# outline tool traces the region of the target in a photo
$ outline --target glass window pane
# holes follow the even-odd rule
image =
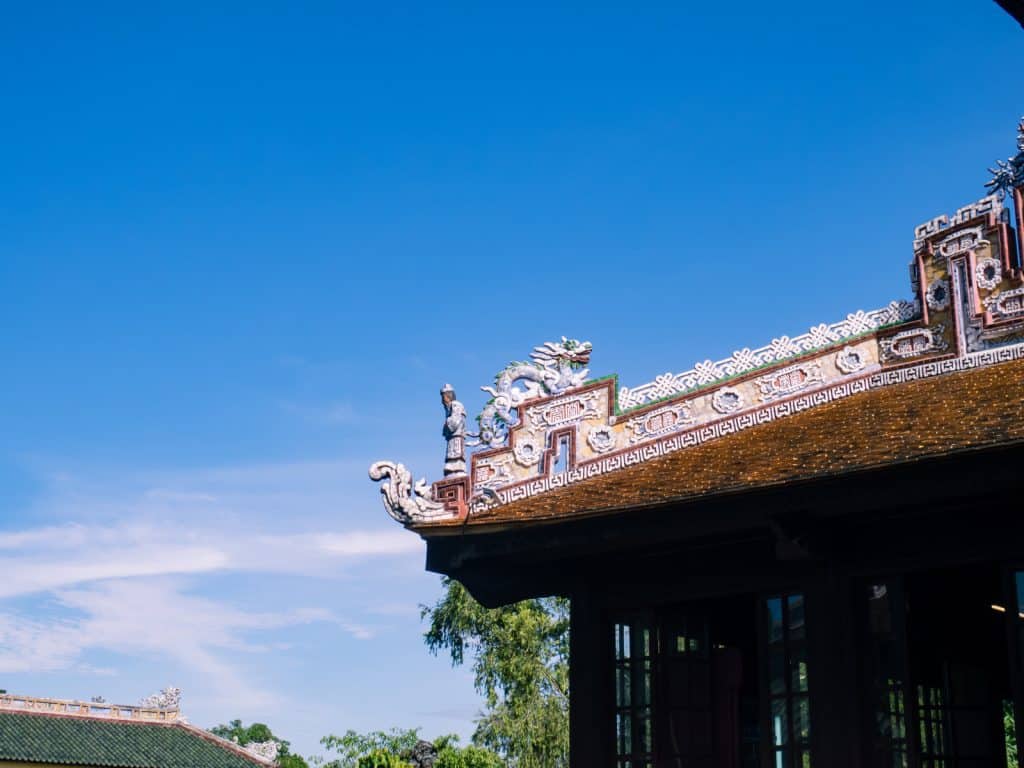
[[[806,657],[806,650],[803,646],[793,649],[791,656],[792,679],[791,684],[791,692],[795,693],[808,692],[808,675]]]
[[[804,599],[803,595],[790,595],[787,599],[787,603],[789,618],[788,627],[791,639],[802,639],[805,634],[805,622]]]
[[[869,619],[871,630],[874,635],[887,635],[891,633],[892,627],[892,619],[888,585],[883,583],[869,586]]]
[[[783,695],[786,691],[786,669],[784,649],[781,646],[770,649],[769,654],[769,685],[770,695]]]
[[[651,702],[652,696],[652,646],[655,641],[652,635],[652,629],[640,622],[615,624],[617,661],[614,669],[615,679],[616,712],[615,717],[617,765],[622,767],[641,768],[648,763],[653,743]]]
[[[806,744],[810,738],[810,727],[809,702],[806,697],[800,697],[794,701],[793,713],[794,719],[794,733],[796,738],[800,741]]]
[[[788,768],[788,759],[787,750],[781,749],[776,751],[775,756],[775,764],[776,768]]]
[[[778,598],[773,598],[766,601],[769,618],[769,642],[773,643],[782,642],[783,636],[782,601]]]
[[[776,746],[782,746],[788,744],[788,732],[787,703],[784,698],[771,700],[771,712],[773,744]]]
[[[640,723],[640,750],[645,753],[653,752],[653,745],[651,721],[650,717],[644,717]]]

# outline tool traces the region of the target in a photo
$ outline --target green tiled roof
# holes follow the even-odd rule
[[[140,723],[107,719],[0,711],[0,760],[110,767],[115,768],[253,768],[266,765],[255,759],[248,759],[226,745],[222,745],[195,732],[190,726],[170,723]]]

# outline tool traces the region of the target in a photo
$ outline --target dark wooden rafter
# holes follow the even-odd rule
[[[995,0],[1001,7],[1012,16],[1024,27],[1024,0]]]

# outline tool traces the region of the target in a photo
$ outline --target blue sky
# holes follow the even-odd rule
[[[468,674],[425,652],[417,606],[439,596],[438,577],[423,573],[423,546],[386,518],[365,470],[372,460],[392,457],[433,478],[441,469],[439,385],[451,380],[472,414],[496,369],[563,334],[594,342],[593,374],[618,373],[627,386],[909,295],[906,267],[914,225],[982,196],[987,166],[1013,152],[1016,120],[1024,109],[1019,85],[1020,28],[991,1],[787,4],[460,4],[24,4],[8,7],[0,28],[0,360],[0,686],[19,693],[132,701],[171,683],[183,687],[186,714],[203,726],[238,717],[265,721],[309,754],[324,733],[399,725],[469,735],[478,703]]]

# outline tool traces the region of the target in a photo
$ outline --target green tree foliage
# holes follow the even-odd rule
[[[453,745],[449,745],[439,749],[438,758],[435,768],[506,768],[506,763],[494,752],[488,749],[472,745],[460,748]]]
[[[276,741],[279,745],[278,764],[281,768],[309,768],[307,763],[301,756],[290,753],[290,743],[274,735],[267,725],[260,723],[254,723],[248,726],[244,726],[241,721],[236,719],[226,725],[222,724],[209,729],[211,733],[225,739],[234,741],[243,746],[252,742]]]
[[[443,578],[444,594],[433,607],[423,607],[423,616],[431,623],[424,639],[432,652],[448,651],[454,665],[461,665],[471,653],[475,685],[485,699],[486,707],[473,738],[475,744],[496,751],[504,757],[511,768],[561,768],[568,765],[568,684],[569,604],[565,598],[534,599],[495,609],[484,609],[457,581]]]
[[[397,759],[401,759],[410,754],[413,748],[419,740],[419,729],[411,729],[405,730],[396,728],[386,732],[378,731],[362,734],[350,729],[343,736],[329,735],[322,738],[320,743],[327,749],[338,754],[335,758],[325,763],[324,768],[368,768],[360,760],[376,754],[388,754]],[[405,768],[409,763],[404,761],[396,764]],[[383,768],[392,768],[385,763]]]
[[[360,757],[357,761],[358,768],[408,768],[410,763],[398,756],[383,749],[376,749]]]
[[[1013,767],[1018,766],[1018,748],[1016,734],[1014,709],[1012,701],[1003,701],[1003,719],[1005,740],[1007,759],[1007,765]]]
[[[327,749],[338,753],[336,758],[322,764],[324,768],[409,768],[412,764],[412,752],[419,739],[419,729],[393,729],[387,732],[379,731],[363,734],[350,730],[340,737],[332,735],[323,738],[321,742]],[[485,748],[471,745],[464,747],[457,746],[458,738],[453,735],[445,735],[432,742],[437,754],[436,768],[506,768],[506,764],[497,754]]]

